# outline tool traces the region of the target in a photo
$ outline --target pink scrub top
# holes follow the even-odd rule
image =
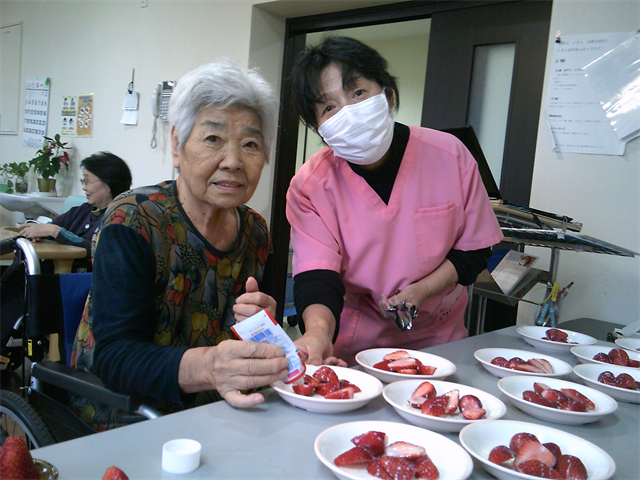
[[[327,146],[304,164],[292,180],[287,195],[287,217],[292,227],[293,275],[310,270],[323,269],[338,272],[347,291],[333,354],[353,365],[356,353],[365,349],[381,347],[420,349],[465,337],[464,316],[468,298],[467,289],[457,284],[423,303],[410,331],[399,331],[393,320],[382,317],[376,305],[382,293],[389,296],[426,276],[438,267],[451,249],[467,251],[489,247],[499,242],[503,237],[479,174],[476,162],[461,142],[452,135],[419,127],[410,127],[410,137],[387,206],[362,177],[353,172],[345,160],[336,157]]]

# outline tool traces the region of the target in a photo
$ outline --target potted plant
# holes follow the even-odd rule
[[[39,174],[38,183],[39,192],[55,192],[55,177],[63,164],[68,171],[70,157],[67,151],[73,147],[67,147],[68,143],[62,143],[60,140],[60,134],[56,134],[53,138],[45,136],[42,148],[36,152],[36,156],[29,161],[29,165],[33,165],[35,171]]]
[[[14,186],[16,193],[26,193],[28,188],[28,183],[25,177],[31,166],[26,162],[9,162],[11,163],[4,164],[0,166],[0,173],[8,177],[6,182],[7,188],[6,193],[14,193]]]

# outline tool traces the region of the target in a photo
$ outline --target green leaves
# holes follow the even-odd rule
[[[68,143],[64,143],[60,141],[60,134],[56,134],[53,138],[45,136],[42,148],[36,152],[36,156],[30,160],[29,165],[33,165],[36,172],[43,178],[53,178],[59,171],[63,164],[68,169],[70,158],[67,150],[73,147],[67,147]]]

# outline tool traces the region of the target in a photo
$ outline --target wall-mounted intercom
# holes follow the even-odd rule
[[[153,127],[151,144],[151,148],[156,148],[157,144],[156,136],[157,130],[157,119],[159,118],[163,121],[167,121],[167,117],[170,98],[175,86],[176,81],[163,81],[162,83],[155,86],[151,98],[152,115],[155,117]]]

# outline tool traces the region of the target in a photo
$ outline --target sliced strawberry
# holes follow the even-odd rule
[[[616,385],[626,389],[635,390],[637,389],[637,384],[634,378],[630,374],[626,373],[620,373],[615,379]]]
[[[550,374],[554,372],[553,368],[550,362],[545,359],[539,358],[533,358],[527,361],[527,363],[537,367],[543,372],[541,373]]]
[[[551,442],[548,442],[543,444],[556,458],[556,464],[557,466],[557,461],[560,457],[562,454],[560,447],[556,444]],[[553,467],[555,468],[555,464]]]
[[[381,459],[382,464],[389,475],[395,480],[410,480],[414,475],[416,469],[413,463],[402,458],[396,457],[383,456]]]
[[[394,371],[397,373],[409,375],[414,375],[418,374],[418,369],[416,368],[402,368],[404,369],[395,370],[391,370]]]
[[[315,394],[316,388],[314,385],[308,384],[300,384],[298,385],[293,385],[292,388],[295,393],[299,395],[308,396],[312,396]]]
[[[387,442],[387,437],[386,433],[377,431],[370,431],[350,439],[354,445],[364,447],[371,451],[372,454],[376,457],[383,456]]]
[[[388,354],[383,357],[383,360],[393,361],[396,360],[410,357],[409,353],[407,351],[403,350],[399,350]]]
[[[519,365],[524,364],[525,362],[522,358],[518,357],[513,357],[508,361],[507,368],[514,369]]]
[[[537,392],[528,390],[523,392],[522,395],[524,400],[543,406],[550,408],[557,408],[560,406],[547,399],[538,393]]]
[[[372,453],[367,449],[360,446],[356,446],[351,449],[345,452],[340,455],[333,461],[336,466],[348,465],[362,463],[371,461],[374,458]]]
[[[354,393],[358,393],[362,390],[356,385],[352,383],[347,380],[341,379],[339,382],[339,386],[342,390],[342,388],[351,387],[354,389]]]
[[[472,395],[465,395],[459,399],[459,407],[460,411],[465,419],[472,420],[476,420],[483,417],[486,413],[486,411],[483,407],[482,403],[476,396]]]
[[[314,372],[312,376],[317,379],[322,383],[331,383],[339,387],[339,380],[337,375],[334,370],[327,366],[322,366]]]
[[[517,452],[521,446],[525,441],[532,440],[538,441],[537,437],[533,434],[525,432],[514,434],[510,441],[509,447],[512,451]]]
[[[384,467],[380,459],[375,459],[367,464],[367,472],[372,475],[378,478],[385,480],[395,480],[387,472]]]
[[[604,363],[611,364],[612,362],[608,355],[603,352],[601,352],[594,355],[593,360]]]
[[[424,447],[416,445],[403,441],[397,441],[392,444],[388,445],[385,450],[385,455],[391,457],[398,457],[413,461],[419,458],[427,455]]]
[[[454,413],[458,410],[459,402],[459,389],[454,389],[442,395],[446,399],[447,403],[445,407],[445,414],[450,415]]]
[[[486,410],[483,408],[475,408],[473,409],[468,409],[462,412],[461,412],[463,417],[468,420],[477,420],[483,418],[486,414]]]
[[[552,468],[540,461],[535,459],[531,459],[520,463],[515,467],[516,471],[525,474],[530,475],[541,478],[548,479],[555,479],[562,480],[563,478],[559,473]]]
[[[606,371],[601,373],[598,377],[598,381],[607,385],[614,386],[618,386],[616,382],[616,378],[613,373],[609,371]]]
[[[567,333],[563,331],[558,329],[552,328],[553,329],[548,329],[546,332],[546,338],[552,341],[567,343],[568,341],[568,335]]]
[[[560,408],[563,410],[567,411],[582,412],[587,412],[588,410],[587,406],[583,403],[577,400],[571,399],[567,402],[562,404]]]
[[[420,409],[425,401],[427,400],[427,397],[419,396],[412,395],[409,399],[408,401],[409,405],[410,405],[414,408]]]
[[[434,480],[439,478],[439,472],[436,466],[428,456],[424,456],[424,457],[417,459],[414,464],[416,468],[416,472],[415,475],[417,479],[421,479]]]
[[[539,366],[533,365],[529,363],[523,363],[525,364],[520,364],[513,367],[514,370],[532,373],[541,374],[545,373]]]
[[[539,382],[534,382],[533,386],[536,393],[541,394],[541,392],[545,390],[550,388],[550,387],[543,383]]]
[[[578,391],[574,389],[565,388],[561,388],[560,391],[570,398],[574,400],[578,401],[584,404],[587,408],[587,410],[595,410],[595,405],[592,400],[591,400],[586,396]]]
[[[432,375],[437,371],[437,367],[421,364],[419,365],[418,366],[418,374],[423,375]]]
[[[614,348],[608,354],[610,360],[612,364],[623,366],[628,366],[629,361],[629,357],[626,351],[622,349],[618,349]]]
[[[550,467],[556,463],[556,459],[554,455],[536,439],[537,440],[529,439],[523,441],[519,449],[515,450],[517,455],[513,466],[518,470],[518,465],[526,461],[534,459],[539,461]]]
[[[353,387],[345,387],[324,395],[324,399],[354,399],[354,391]]]
[[[445,416],[445,409],[447,405],[447,400],[442,396],[437,396],[428,399],[422,404],[421,411],[424,414],[437,417]]]
[[[558,460],[556,467],[556,469],[562,477],[568,480],[587,480],[587,470],[580,458],[570,455],[562,455]]]
[[[340,390],[338,386],[331,383],[321,383],[319,387],[318,386],[316,390],[316,394],[317,394],[324,397],[329,394],[338,390]]]
[[[316,378],[310,375],[306,374],[305,374],[303,378],[304,384],[312,385],[316,387],[320,386],[320,381]]]
[[[491,462],[497,464],[502,464],[511,460],[515,457],[515,452],[506,446],[504,445],[500,445],[493,448],[490,453],[488,459]]]
[[[548,389],[542,392],[541,396],[552,402],[557,404],[561,406],[562,404],[567,403],[570,399],[565,394],[558,390],[554,389]]]
[[[406,369],[412,368],[417,369],[416,364],[416,359],[409,357],[392,361],[388,364],[388,368],[392,371],[396,371]]]
[[[640,368],[640,361],[629,358],[628,366],[634,368]]]
[[[373,368],[379,369],[385,371],[390,371],[389,367],[388,369],[388,364],[391,362],[387,360],[383,360],[383,361],[377,363],[373,365]]]
[[[503,357],[496,357],[490,361],[491,364],[505,368],[508,368],[509,361]]]
[[[428,381],[424,381],[419,385],[413,393],[412,396],[419,396],[429,398],[436,396],[437,392],[433,384]]]

